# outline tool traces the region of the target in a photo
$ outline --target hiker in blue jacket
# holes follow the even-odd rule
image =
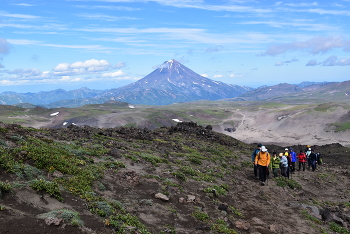
[[[289,154],[291,162],[291,167],[290,165],[291,171],[291,173],[294,173],[295,171],[295,164],[297,161],[297,157],[296,152],[293,151],[293,148],[290,148],[289,150]]]
[[[251,156],[252,158],[252,162],[254,166],[254,174],[255,178],[258,178],[258,167],[255,163],[255,158],[258,153],[259,153],[262,145],[260,142],[257,146],[257,147],[253,152]]]

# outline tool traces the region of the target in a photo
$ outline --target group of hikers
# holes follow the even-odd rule
[[[252,162],[254,165],[254,176],[260,180],[262,185],[265,185],[267,177],[269,174],[269,169],[271,169],[274,177],[282,176],[286,178],[289,178],[291,174],[296,171],[296,164],[298,161],[298,171],[305,171],[306,165],[307,164],[309,170],[315,171],[317,164],[322,164],[322,161],[320,153],[315,153],[313,149],[307,144],[305,151],[301,150],[298,154],[294,152],[293,148],[285,148],[285,151],[278,154],[274,150],[271,156],[266,147],[259,143],[255,149],[252,154]]]

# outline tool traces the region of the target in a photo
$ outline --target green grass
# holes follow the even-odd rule
[[[196,211],[192,213],[192,216],[199,220],[204,222],[209,220],[210,218],[208,214],[204,212],[200,211]]]
[[[301,189],[302,187],[301,185],[296,182],[296,181],[292,179],[288,179],[283,177],[278,177],[276,178],[275,178],[277,185],[277,186],[284,187],[288,187],[292,189]]]
[[[315,217],[309,214],[307,210],[302,210],[301,214],[302,212],[302,214],[305,218],[306,219],[312,221],[314,223],[318,224],[322,224],[322,220],[318,219]]]
[[[345,131],[350,129],[350,122],[346,122],[344,123],[333,123],[333,124],[335,127],[335,132],[340,132]]]
[[[350,234],[350,230],[348,230],[348,229],[337,224],[333,222],[332,221],[329,225],[331,230],[337,233],[346,234]]]

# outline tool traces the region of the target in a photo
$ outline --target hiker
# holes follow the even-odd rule
[[[289,178],[289,174],[291,170],[290,171],[291,165],[291,159],[290,155],[289,150],[288,148],[285,148],[284,156],[287,158],[288,166],[287,171],[286,173],[288,178]]]
[[[299,170],[300,172],[302,166],[303,170],[304,171],[305,171],[306,157],[306,155],[301,149],[300,152],[298,155],[299,166]]]
[[[262,146],[262,145],[260,142],[257,146],[257,147],[253,152],[251,158],[252,156],[252,162],[254,166],[254,174],[255,178],[258,178],[258,170],[256,165],[255,162],[256,155],[259,153]]]
[[[306,154],[307,161],[308,165],[308,169],[310,170],[311,163],[310,160],[311,148],[308,148],[308,149],[305,154]]]
[[[278,157],[276,152],[274,151],[272,155],[274,156],[271,158],[271,162],[270,167],[273,172],[274,178],[278,177],[278,173],[280,166],[280,158]]]
[[[260,152],[256,155],[255,160],[255,165],[259,166],[258,167],[259,175],[259,180],[260,180],[262,185],[265,185],[265,181],[266,181],[268,171],[268,167],[270,163],[270,155],[267,150],[265,146],[261,146],[261,148]]]
[[[297,160],[297,157],[296,152],[293,151],[293,148],[291,148],[289,149],[290,165],[291,169],[291,173],[294,173],[295,171],[295,164]]]
[[[311,152],[309,156],[310,162],[312,169],[312,171],[315,171],[316,170],[317,160],[317,155],[315,154],[313,149],[311,149]]]
[[[318,151],[316,154],[317,158],[317,161],[318,165],[322,165],[322,160],[321,155]]]
[[[282,176],[287,177],[289,177],[289,174],[287,174],[288,172],[288,161],[285,155],[283,154],[285,153],[281,153],[279,154],[280,160],[280,164],[281,172]]]
[[[309,149],[310,148],[312,147],[309,145],[307,145],[304,151],[305,154]]]

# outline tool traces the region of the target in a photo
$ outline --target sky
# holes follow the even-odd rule
[[[256,88],[265,85],[274,85],[282,83],[297,84],[304,81],[322,82],[327,81],[343,82],[350,79],[350,0],[314,1],[301,1],[295,0],[281,1],[259,0],[1,0],[0,9],[0,91],[27,92],[49,91],[61,88],[67,91],[84,87],[97,90],[117,88],[136,81],[144,77],[166,61],[175,59],[198,74],[216,81]]]

